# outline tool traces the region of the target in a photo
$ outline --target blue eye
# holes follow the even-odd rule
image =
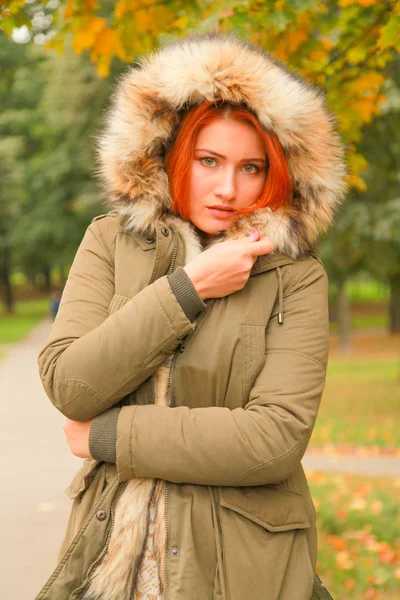
[[[245,164],[243,168],[246,173],[250,173],[250,174],[259,172],[259,168],[256,165],[252,164]]]
[[[205,166],[211,167],[215,165],[216,161],[214,158],[210,157],[204,157],[206,158],[202,158],[201,161]]]

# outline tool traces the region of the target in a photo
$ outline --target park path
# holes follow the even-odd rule
[[[2,538],[0,562],[1,566],[1,597],[8,600],[33,600],[48,578],[56,564],[58,550],[66,524],[71,502],[63,492],[82,461],[71,454],[66,444],[62,427],[65,419],[51,404],[44,392],[37,371],[37,356],[50,331],[51,323],[47,318],[20,343],[6,348],[6,356],[0,363],[0,469],[1,483],[0,506],[0,523]]]
[[[70,501],[63,492],[81,462],[69,452],[62,429],[64,418],[51,404],[47,398],[41,385],[37,370],[37,355],[45,343],[51,328],[51,320],[45,319],[21,342],[7,348],[5,357],[0,363],[0,472],[2,487],[0,498],[0,522],[2,538],[0,562],[2,596],[8,600],[33,600],[53,570],[69,511]],[[308,453],[302,461],[306,471],[328,471],[358,473],[370,476],[378,475],[400,476],[400,459],[391,457],[364,457]]]

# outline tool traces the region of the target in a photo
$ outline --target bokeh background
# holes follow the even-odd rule
[[[234,32],[244,39],[256,43],[322,89],[347,146],[349,192],[333,226],[317,248],[330,278],[331,349],[326,388],[306,462],[317,514],[320,542],[318,572],[335,599],[393,599],[400,597],[400,427],[400,5],[396,0],[224,0],[119,0],[51,0],[47,1],[15,0],[0,2],[0,363],[2,480],[7,491],[1,512],[10,550],[2,558],[8,600],[34,597],[52,570],[69,506],[59,495],[76,466],[65,446],[59,416],[46,399],[37,379],[35,357],[50,331],[52,310],[62,291],[73,258],[87,225],[95,215],[106,212],[105,199],[97,181],[94,145],[117,77],[139,58],[163,44],[190,34],[209,31]]]

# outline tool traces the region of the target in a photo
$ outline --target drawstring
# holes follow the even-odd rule
[[[284,323],[283,304],[283,288],[282,273],[280,267],[276,268],[278,279],[278,286],[279,306],[278,321],[279,325]]]
[[[212,515],[214,523],[215,536],[217,557],[219,577],[221,589],[222,600],[226,600],[225,581],[223,570],[221,543],[219,532],[215,502],[213,495],[212,489],[209,485],[208,487],[211,499]]]

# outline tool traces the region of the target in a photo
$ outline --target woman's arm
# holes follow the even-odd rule
[[[121,480],[128,480],[134,476],[159,478],[179,483],[233,486],[261,485],[285,480],[300,463],[312,432],[325,382],[328,347],[328,334],[327,276],[320,263],[314,259],[310,261],[300,261],[292,267],[293,284],[285,292],[285,323],[279,326],[276,316],[270,320],[267,330],[265,365],[254,384],[246,407],[234,409],[215,407],[189,409],[183,406],[173,408],[151,405],[122,407],[116,428],[116,462]],[[103,419],[103,432],[111,433],[104,414]],[[101,440],[101,423],[97,433]]]
[[[112,217],[96,220],[88,228],[74,260],[62,298],[60,308],[49,339],[39,356],[38,362],[41,379],[48,396],[56,407],[71,420],[85,421],[107,410],[136,388],[151,375],[186,335],[193,331],[194,325],[188,317],[173,291],[168,277],[162,277],[142,290],[115,313],[109,316],[108,309],[115,292],[114,279],[114,243],[119,230],[118,220]],[[203,304],[199,298],[199,308]]]

